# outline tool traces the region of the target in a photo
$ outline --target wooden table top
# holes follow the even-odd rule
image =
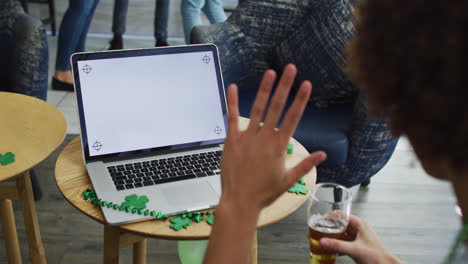
[[[5,166],[0,165],[0,181],[4,181],[16,176],[30,169],[45,159],[63,142],[66,132],[66,121],[62,113],[54,106],[42,100],[32,97],[20,94],[4,92],[0,92],[0,154],[4,155],[8,152],[12,152],[15,156],[15,162]]]
[[[78,136],[67,145],[57,159],[55,170],[55,177],[58,187],[65,198],[74,206],[79,210],[93,219],[101,223],[106,223],[100,207],[96,207],[89,202],[83,200],[82,192],[92,187],[87,171],[82,158],[81,142]],[[183,229],[177,232],[169,228],[170,222],[159,220],[149,220],[147,221],[123,225],[118,227],[123,231],[147,237],[182,240],[187,239],[193,240],[202,239],[207,239],[211,231],[211,226],[205,221],[198,223],[194,223],[186,229]],[[276,222],[289,215],[299,208],[307,199],[308,195],[299,195],[292,193],[286,193],[271,205],[263,210],[260,216],[258,224],[259,228]],[[291,144],[293,144],[293,153],[288,155],[286,163],[287,167],[291,167],[298,163],[309,154],[306,149],[295,140],[291,138]],[[312,188],[316,181],[316,171],[314,167],[304,178],[308,189]],[[248,123],[248,119],[242,118],[240,124],[240,128],[246,128]]]

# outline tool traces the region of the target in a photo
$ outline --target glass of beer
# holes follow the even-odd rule
[[[320,247],[319,241],[323,237],[338,239],[343,239],[346,231],[351,210],[352,199],[351,192],[345,187],[341,185],[333,183],[320,183],[313,187],[308,199],[308,215],[307,219],[308,227],[308,236],[310,243],[310,264],[335,264],[336,254]]]

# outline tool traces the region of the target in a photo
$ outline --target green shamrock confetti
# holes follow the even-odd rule
[[[173,230],[178,231],[182,229],[182,228],[186,228],[191,225],[192,225],[193,222],[188,218],[186,218],[182,219],[181,217],[177,217],[172,219],[169,221],[173,224],[169,226],[171,227],[169,228],[175,229]]]
[[[290,144],[288,146],[287,152],[288,154],[292,154],[293,152],[293,146],[294,145]]]
[[[304,185],[299,184],[295,184],[293,187],[288,190],[288,192],[293,193],[299,194],[303,194],[304,195],[308,193],[308,189],[303,186]]]
[[[306,185],[305,181],[301,178],[301,180],[300,178],[298,182],[300,182],[298,183],[304,186],[305,185]]]
[[[1,163],[4,167],[5,166],[9,164],[14,163],[16,161],[15,158],[15,154],[11,153],[13,152],[8,152],[4,155],[0,154],[0,165]]]
[[[213,225],[214,221],[214,216],[210,216],[206,218],[208,219],[206,220],[208,224]]]
[[[130,195],[125,197],[125,203],[124,201],[121,205],[124,209],[133,207],[134,208],[137,210],[146,208],[146,203],[150,202],[148,201],[150,200],[146,197],[148,196],[143,195],[139,197],[135,194]]]

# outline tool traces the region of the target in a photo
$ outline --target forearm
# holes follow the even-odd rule
[[[244,207],[240,211],[230,204],[221,201],[216,211],[215,221],[206,253],[204,261],[205,264],[220,263],[234,263],[239,264],[246,263],[250,263],[250,257],[253,244],[253,239],[256,232],[256,228],[259,215],[259,210],[253,208],[248,210]]]

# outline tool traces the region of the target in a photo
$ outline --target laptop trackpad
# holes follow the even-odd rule
[[[203,207],[208,208],[208,206],[213,204],[213,202],[219,200],[218,195],[212,188],[209,183],[205,182],[197,183],[184,184],[163,188],[162,192],[167,201],[169,206],[175,208],[187,209],[194,208],[202,206]]]

